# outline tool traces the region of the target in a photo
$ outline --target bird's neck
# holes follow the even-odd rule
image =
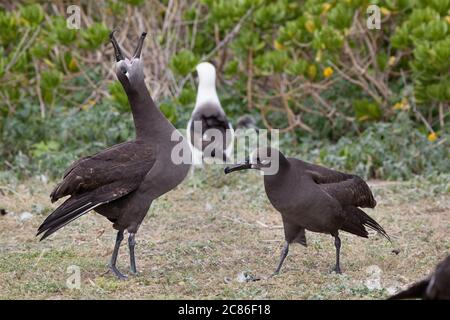
[[[220,106],[220,102],[217,93],[215,85],[215,80],[213,79],[209,79],[209,81],[200,81],[198,89],[196,102],[195,107],[196,109],[202,105],[206,104],[207,103],[212,103],[217,105]]]
[[[127,90],[125,90],[127,94],[131,108],[136,131],[136,139],[142,139],[149,140],[157,137],[156,132],[166,129],[171,125],[170,123],[156,106],[146,86],[144,80],[135,87]]]
[[[285,179],[290,177],[291,173],[290,170],[291,166],[289,162],[284,156],[284,155],[280,154],[279,157],[278,170],[275,174],[271,175],[265,175],[264,178],[265,182],[272,183],[279,183]]]

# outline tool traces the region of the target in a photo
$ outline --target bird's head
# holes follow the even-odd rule
[[[210,86],[215,87],[216,71],[214,65],[208,62],[202,62],[196,66],[196,69],[199,80],[200,85],[202,85],[210,87]]]
[[[244,170],[249,169],[253,169],[260,170],[263,175],[273,175],[277,173],[279,168],[280,160],[280,156],[285,157],[275,148],[265,147],[261,147],[254,150],[249,157],[247,157],[243,163],[232,165],[225,168],[224,172],[227,174],[236,171]]]
[[[119,80],[124,87],[125,88],[133,88],[144,81],[144,73],[143,66],[141,58],[141,54],[144,40],[147,34],[146,32],[143,32],[140,37],[136,48],[132,57],[130,58],[125,57],[114,35],[114,30],[110,35],[110,40],[113,44],[116,61],[116,74]]]

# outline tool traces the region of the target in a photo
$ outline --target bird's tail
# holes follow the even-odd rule
[[[346,215],[346,221],[343,227],[341,227],[342,230],[359,236],[367,238],[368,234],[366,227],[376,231],[383,236],[389,241],[391,242],[390,238],[384,229],[373,219],[362,210],[356,207],[349,206],[344,208]]]
[[[52,213],[50,214],[38,228],[37,236],[43,233],[43,235],[40,240],[41,241],[69,223],[85,214],[96,207],[102,204],[102,202],[95,202],[91,201],[90,197],[72,197],[68,199],[62,204]]]
[[[396,294],[388,298],[388,300],[410,299],[416,298],[420,298],[424,297],[425,294],[429,283],[429,279],[425,279],[412,285],[412,286],[407,289]]]

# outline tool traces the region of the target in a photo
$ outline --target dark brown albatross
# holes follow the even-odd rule
[[[116,241],[109,268],[120,279],[127,278],[116,267],[118,252],[125,229],[129,234],[130,268],[132,273],[137,273],[135,261],[135,235],[148,211],[153,200],[177,186],[185,177],[190,168],[190,164],[175,164],[171,158],[172,149],[181,143],[183,152],[189,152],[189,147],[183,137],[164,116],[153,102],[145,84],[141,52],[146,33],[141,34],[136,50],[130,59],[125,58],[112,32],[110,38],[114,48],[116,60],[116,74],[128,97],[132,112],[136,131],[136,139],[116,145],[94,155],[82,158],[72,164],[64,173],[63,180],[55,188],[50,196],[52,203],[63,197],[71,196],[48,216],[38,229],[38,235],[43,234],[41,241],[67,224],[94,209],[113,223],[113,228],[118,230]]]
[[[369,187],[360,177],[340,172],[292,158],[287,158],[275,148],[267,148],[263,147],[254,151],[251,156],[242,164],[235,165],[225,168],[225,174],[235,171],[249,169],[261,170],[264,174],[264,184],[266,193],[271,203],[281,214],[284,227],[285,242],[275,274],[278,274],[287,255],[290,243],[299,243],[306,246],[305,230],[322,233],[330,234],[335,238],[336,258],[335,273],[341,273],[340,262],[340,253],[341,241],[339,237],[339,229],[359,236],[367,238],[368,234],[366,227],[373,229],[385,237],[390,241],[389,237],[381,226],[358,207],[375,207],[376,202]]]

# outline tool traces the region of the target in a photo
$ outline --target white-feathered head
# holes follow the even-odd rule
[[[204,85],[209,87],[210,86],[216,87],[215,86],[216,74],[216,70],[214,66],[211,63],[207,62],[202,62],[196,66],[196,70],[199,78],[199,84],[200,86]]]

